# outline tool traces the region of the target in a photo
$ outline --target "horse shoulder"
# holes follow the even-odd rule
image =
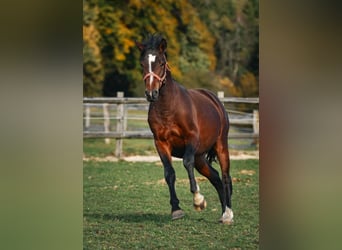
[[[168,140],[170,137],[174,132],[175,128],[173,120],[171,116],[166,114],[162,114],[155,110],[149,110],[148,121],[149,125],[155,139],[164,140]]]

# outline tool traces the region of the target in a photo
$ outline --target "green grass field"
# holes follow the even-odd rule
[[[84,155],[88,157],[92,156],[103,157],[108,156],[112,156],[115,154],[116,140],[112,138],[109,145],[104,142],[104,138],[95,138],[97,139],[89,138],[85,138],[83,141],[83,151]],[[157,152],[155,148],[154,141],[151,139],[124,139],[123,142],[123,156],[138,155],[157,155]],[[246,144],[246,140],[241,139],[241,140],[236,139],[234,140],[229,140],[230,144],[238,145],[242,145]],[[256,146],[252,146],[244,149],[246,151],[252,150],[256,150]]]
[[[177,194],[180,201],[180,205],[186,214],[184,218],[175,221],[171,221],[168,189],[163,177],[163,169],[160,163],[131,163],[122,161],[116,162],[98,162],[92,161],[84,162],[83,176],[84,194],[83,212],[84,232],[83,244],[85,249],[258,249],[259,233],[259,160],[240,160],[231,162],[231,174],[233,178],[234,193],[232,197],[234,216],[234,225],[223,225],[218,223],[221,213],[220,204],[216,191],[206,179],[200,178],[198,182],[208,204],[207,208],[201,212],[196,212],[192,205],[192,195],[190,191],[186,172],[181,162],[174,162],[177,177],[176,186]],[[92,150],[89,145],[85,145],[85,153],[89,155]],[[96,149],[99,151],[94,155],[101,155],[101,149]],[[219,169],[218,165],[214,163],[214,168]],[[197,178],[201,176],[196,173]]]

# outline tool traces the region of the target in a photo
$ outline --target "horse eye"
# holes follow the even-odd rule
[[[163,62],[159,64],[161,65],[159,66],[164,66],[165,64],[165,62]]]

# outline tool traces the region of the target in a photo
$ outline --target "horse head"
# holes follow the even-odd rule
[[[160,36],[152,35],[142,43],[136,42],[137,46],[141,52],[140,63],[143,69],[143,79],[145,83],[145,94],[148,101],[151,102],[158,100],[160,88],[164,85],[166,81],[167,71],[171,71],[170,70],[167,63],[166,56],[166,51],[167,43],[165,39]]]

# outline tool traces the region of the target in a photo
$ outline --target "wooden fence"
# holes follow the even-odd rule
[[[151,139],[154,137],[148,127],[147,118],[148,103],[145,98],[125,98],[122,92],[118,92],[117,97],[111,98],[98,97],[94,98],[83,98],[84,116],[84,123],[83,138],[105,138],[105,142],[109,143],[111,138],[116,138],[116,144],[115,155],[120,158],[122,155],[122,147],[123,139]],[[235,119],[230,117],[230,125],[249,125],[253,127],[253,133],[229,133],[228,138],[233,139],[259,139],[259,116],[258,109],[254,109],[252,114],[249,114],[247,118],[241,119]],[[246,98],[224,97],[223,92],[219,92],[218,97],[224,105],[241,103],[248,104],[259,104],[259,98]],[[146,127],[142,130],[131,130],[127,129],[127,119],[136,120],[142,120],[146,121]],[[137,116],[133,117],[129,115],[128,110],[133,108],[135,109],[144,110],[146,111],[143,116]],[[90,130],[91,125],[91,121],[96,119],[103,120],[101,124],[101,130]],[[102,112],[92,116],[91,108],[95,108],[93,107],[101,108]],[[115,131],[111,131],[110,127],[112,119],[116,122],[116,127]],[[110,111],[114,111],[115,116],[111,116]],[[231,110],[226,110],[230,113],[235,113]]]

